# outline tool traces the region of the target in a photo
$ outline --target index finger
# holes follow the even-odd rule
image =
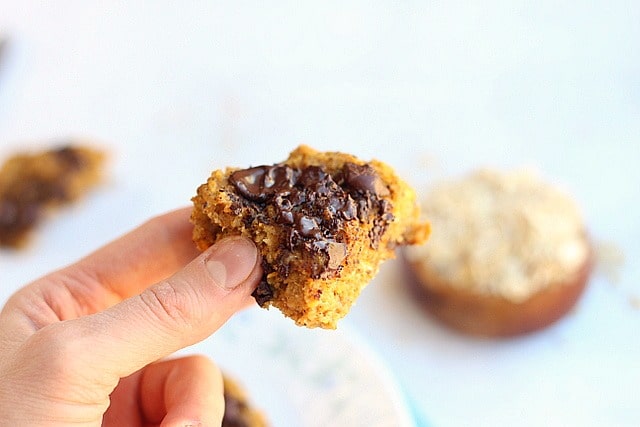
[[[194,259],[199,253],[191,239],[192,226],[189,221],[190,209],[185,208],[156,217],[118,239],[110,243],[74,264],[46,276],[19,291],[11,297],[0,314],[0,319],[6,322],[8,318],[12,318],[11,313],[18,313],[20,327],[12,328],[29,334],[40,328],[56,321],[71,319],[101,311],[143,291],[151,285],[170,276]]]
[[[194,259],[199,253],[191,237],[193,227],[189,220],[191,208],[184,208],[153,218],[134,230],[96,251],[63,271],[69,274],[76,270],[91,274],[105,291],[116,294],[122,299],[138,294],[152,284],[168,277]]]

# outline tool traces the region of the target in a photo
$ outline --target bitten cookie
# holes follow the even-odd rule
[[[69,144],[58,148],[32,153],[20,153],[8,158],[0,170],[0,246],[20,247],[25,244],[32,230],[51,209],[74,202],[97,183],[101,177],[104,153],[86,146]]]
[[[400,245],[423,243],[429,235],[429,224],[420,220],[414,191],[385,164],[376,160],[365,162],[351,155],[337,152],[319,152],[301,145],[282,163],[245,169],[230,168],[214,171],[206,183],[199,187],[193,201],[194,240],[201,251],[225,236],[242,235],[252,239],[258,247],[263,259],[264,278],[253,294],[261,307],[275,306],[301,326],[334,329],[339,319],[346,315],[364,287],[376,274],[382,261],[394,257],[394,249]]]
[[[479,336],[507,337],[535,331],[551,324],[566,314],[576,302],[585,287],[591,266],[591,249],[584,223],[578,208],[571,197],[543,181],[534,173],[525,171],[502,172],[481,170],[459,179],[438,184],[424,198],[424,208],[435,230],[427,245],[403,249],[402,255],[409,267],[410,283],[429,312],[445,324],[463,332]]]

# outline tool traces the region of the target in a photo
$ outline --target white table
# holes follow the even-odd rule
[[[16,288],[48,271],[72,261],[155,214],[187,204],[196,187],[213,168],[278,162],[301,141],[322,150],[340,150],[389,162],[420,190],[441,177],[454,176],[480,166],[505,167],[533,166],[572,193],[580,203],[595,240],[623,252],[626,262],[615,268],[616,278],[597,270],[574,312],[555,326],[533,336],[501,342],[470,340],[435,325],[405,294],[396,263],[388,263],[345,320],[376,351],[432,426],[486,425],[640,425],[640,266],[634,261],[640,257],[640,3],[615,1],[591,5],[549,2],[534,6],[528,2],[407,2],[400,6],[332,1],[305,6],[293,1],[266,6],[266,2],[121,2],[71,1],[49,2],[0,0],[0,32],[11,39],[0,66],[0,155],[69,137],[89,137],[110,150],[110,181],[87,201],[44,225],[33,248],[19,254],[0,252],[0,296],[3,302]]]

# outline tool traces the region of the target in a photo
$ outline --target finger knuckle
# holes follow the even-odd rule
[[[148,289],[140,295],[141,300],[154,321],[158,322],[173,329],[181,329],[190,325],[193,317],[194,298],[190,295],[189,291],[171,282],[166,282]]]
[[[77,361],[77,355],[86,351],[85,343],[80,335],[76,334],[70,334],[68,329],[63,321],[43,328],[33,335],[26,343],[26,352],[37,360],[37,364],[42,370],[50,375],[59,375],[65,377],[69,375],[74,369]]]

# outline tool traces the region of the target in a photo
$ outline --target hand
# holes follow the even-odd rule
[[[157,426],[220,425],[224,409],[221,375],[217,367],[206,358],[197,356],[157,361],[177,350],[202,340],[217,330],[232,314],[253,302],[252,294],[262,274],[258,252],[252,242],[241,237],[226,238],[199,255],[190,237],[189,209],[183,209],[153,219],[130,233],[74,264],[40,279],[20,290],[10,298],[0,315],[0,425],[93,426]]]

